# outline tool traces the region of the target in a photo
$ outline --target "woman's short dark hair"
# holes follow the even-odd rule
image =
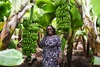
[[[50,27],[53,29],[53,35],[56,35],[56,31],[54,27],[50,25],[46,27],[46,35],[49,35],[47,31],[47,28]]]

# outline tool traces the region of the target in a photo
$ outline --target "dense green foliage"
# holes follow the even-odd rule
[[[10,13],[11,5],[12,4],[8,1],[3,2],[5,1],[3,1],[0,1],[0,21],[4,19],[3,18],[4,16],[8,17]]]

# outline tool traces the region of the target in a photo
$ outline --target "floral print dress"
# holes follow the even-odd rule
[[[40,44],[43,48],[42,58],[43,57],[42,63],[42,67],[59,67],[58,62],[57,64],[58,55],[59,57],[59,52],[61,52],[61,44],[60,37],[56,35],[52,35],[54,36],[48,36],[44,37],[41,41],[41,44]]]

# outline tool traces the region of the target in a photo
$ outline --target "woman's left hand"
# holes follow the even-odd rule
[[[61,64],[62,62],[62,57],[58,57],[58,64]]]

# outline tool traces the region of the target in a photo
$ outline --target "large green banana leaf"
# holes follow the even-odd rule
[[[55,16],[54,12],[55,12],[56,9],[56,6],[53,4],[53,2],[50,1],[50,0],[36,0],[36,4],[39,8],[43,9],[44,13],[41,17],[39,17],[39,19],[38,21],[43,27],[46,27],[48,24],[51,24],[52,21],[54,19]],[[40,15],[39,16],[40,16]]]
[[[46,26],[51,23],[51,22],[55,16],[54,17],[54,13],[46,13],[44,14],[42,15],[44,16],[41,16],[39,21],[38,21],[42,26]]]
[[[1,51],[0,52],[0,65],[5,66],[12,66],[19,65],[23,63],[23,61],[22,57],[23,57],[21,52],[14,49],[9,49]]]
[[[73,6],[71,10],[71,12],[73,17],[72,18],[73,20],[77,19],[81,20],[81,16],[76,6]]]
[[[80,27],[82,27],[83,23],[82,18],[81,20],[81,16],[76,6],[73,6],[71,9],[72,18],[71,25],[72,29],[75,30],[79,28]]]
[[[53,4],[46,4],[41,8],[46,12],[44,13],[48,13],[55,12],[56,8]]]
[[[92,6],[95,13],[99,18],[100,16],[100,5],[99,7],[100,3],[99,1],[100,1],[100,0],[95,0],[91,0]]]
[[[84,21],[77,19],[71,21],[71,26],[72,30],[75,30],[80,28],[81,26],[82,28],[83,22]]]

